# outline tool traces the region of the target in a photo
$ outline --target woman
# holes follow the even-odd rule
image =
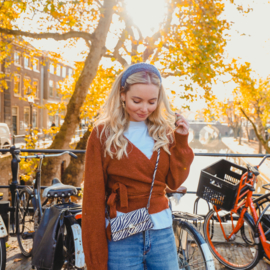
[[[114,84],[106,103],[104,112],[97,121],[89,139],[86,152],[82,228],[82,238],[87,268],[93,270],[120,270],[129,269],[140,270],[144,269],[161,270],[173,270],[178,269],[176,249],[172,226],[172,217],[164,191],[167,186],[173,190],[177,189],[187,178],[194,154],[188,144],[188,122],[177,113],[176,130],[172,127],[163,115],[164,107],[168,114],[173,115],[163,87],[159,71],[152,65],[140,62],[129,67],[119,75]],[[147,206],[157,154],[160,147],[160,157],[152,194],[149,211],[154,227],[150,230],[136,234],[116,242],[110,240],[110,226],[105,218],[105,207],[109,207],[110,219]]]

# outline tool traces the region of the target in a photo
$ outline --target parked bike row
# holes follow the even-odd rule
[[[212,254],[222,264],[230,269],[253,269],[263,257],[270,259],[270,216],[268,212],[269,207],[270,193],[254,198],[254,193],[260,166],[270,155],[265,155],[258,166],[240,166],[226,160],[221,160],[202,170],[196,195],[208,202],[209,212],[205,217],[200,215],[177,211],[173,207],[178,206],[182,197],[187,191],[183,186],[176,191],[167,189],[166,192],[173,215],[173,224],[178,256],[179,269],[216,269]],[[33,154],[21,157],[21,149],[14,147],[7,149],[0,149],[0,151],[10,152],[12,156],[11,166],[12,172],[12,181],[10,185],[0,187],[10,189],[11,203],[2,201],[0,205],[0,270],[4,270],[6,263],[6,244],[11,226],[12,232],[16,233],[19,246],[22,254],[27,257],[31,257],[33,269],[86,269],[83,250],[81,232],[81,217],[82,205],[71,201],[71,197],[77,195],[81,188],[63,184],[58,178],[52,179],[52,186],[41,186],[41,171],[43,159],[47,157],[57,157],[67,154],[74,158],[78,157],[71,151],[43,150],[46,154],[36,153],[32,149]],[[19,162],[22,157],[28,159],[38,159],[39,161],[35,174],[35,178],[32,186],[19,185],[18,176]],[[199,230],[198,224],[203,224],[204,238]],[[247,255],[243,258],[238,256],[239,252]],[[270,191],[270,184],[262,186]],[[198,202],[198,198],[195,203],[195,209]]]

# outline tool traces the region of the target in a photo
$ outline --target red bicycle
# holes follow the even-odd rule
[[[270,229],[264,221],[268,219],[267,211],[270,206],[269,202],[262,210],[262,202],[260,205],[252,197],[259,172],[259,168],[262,164],[270,155],[266,155],[262,160],[258,166],[253,166],[247,165],[246,168],[235,164],[226,160],[222,160],[202,170],[198,188],[197,195],[202,198],[213,204],[213,209],[207,213],[204,223],[204,234],[206,242],[208,243],[211,251],[218,261],[230,269],[253,269],[263,257],[270,258],[270,239],[268,235]]]

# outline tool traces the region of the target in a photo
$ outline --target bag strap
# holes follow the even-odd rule
[[[158,150],[157,158],[155,166],[155,168],[153,176],[152,184],[151,186],[150,193],[147,206],[146,209],[147,209],[147,211],[150,206],[150,201],[151,197],[154,184],[155,177],[159,161],[160,155],[160,147]]]

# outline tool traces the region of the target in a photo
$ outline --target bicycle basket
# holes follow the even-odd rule
[[[206,168],[201,171],[199,182],[196,195],[215,205],[219,208],[229,211],[234,207],[235,201],[237,195],[239,184],[241,177],[248,170],[241,166],[235,164],[229,161],[223,159]]]

